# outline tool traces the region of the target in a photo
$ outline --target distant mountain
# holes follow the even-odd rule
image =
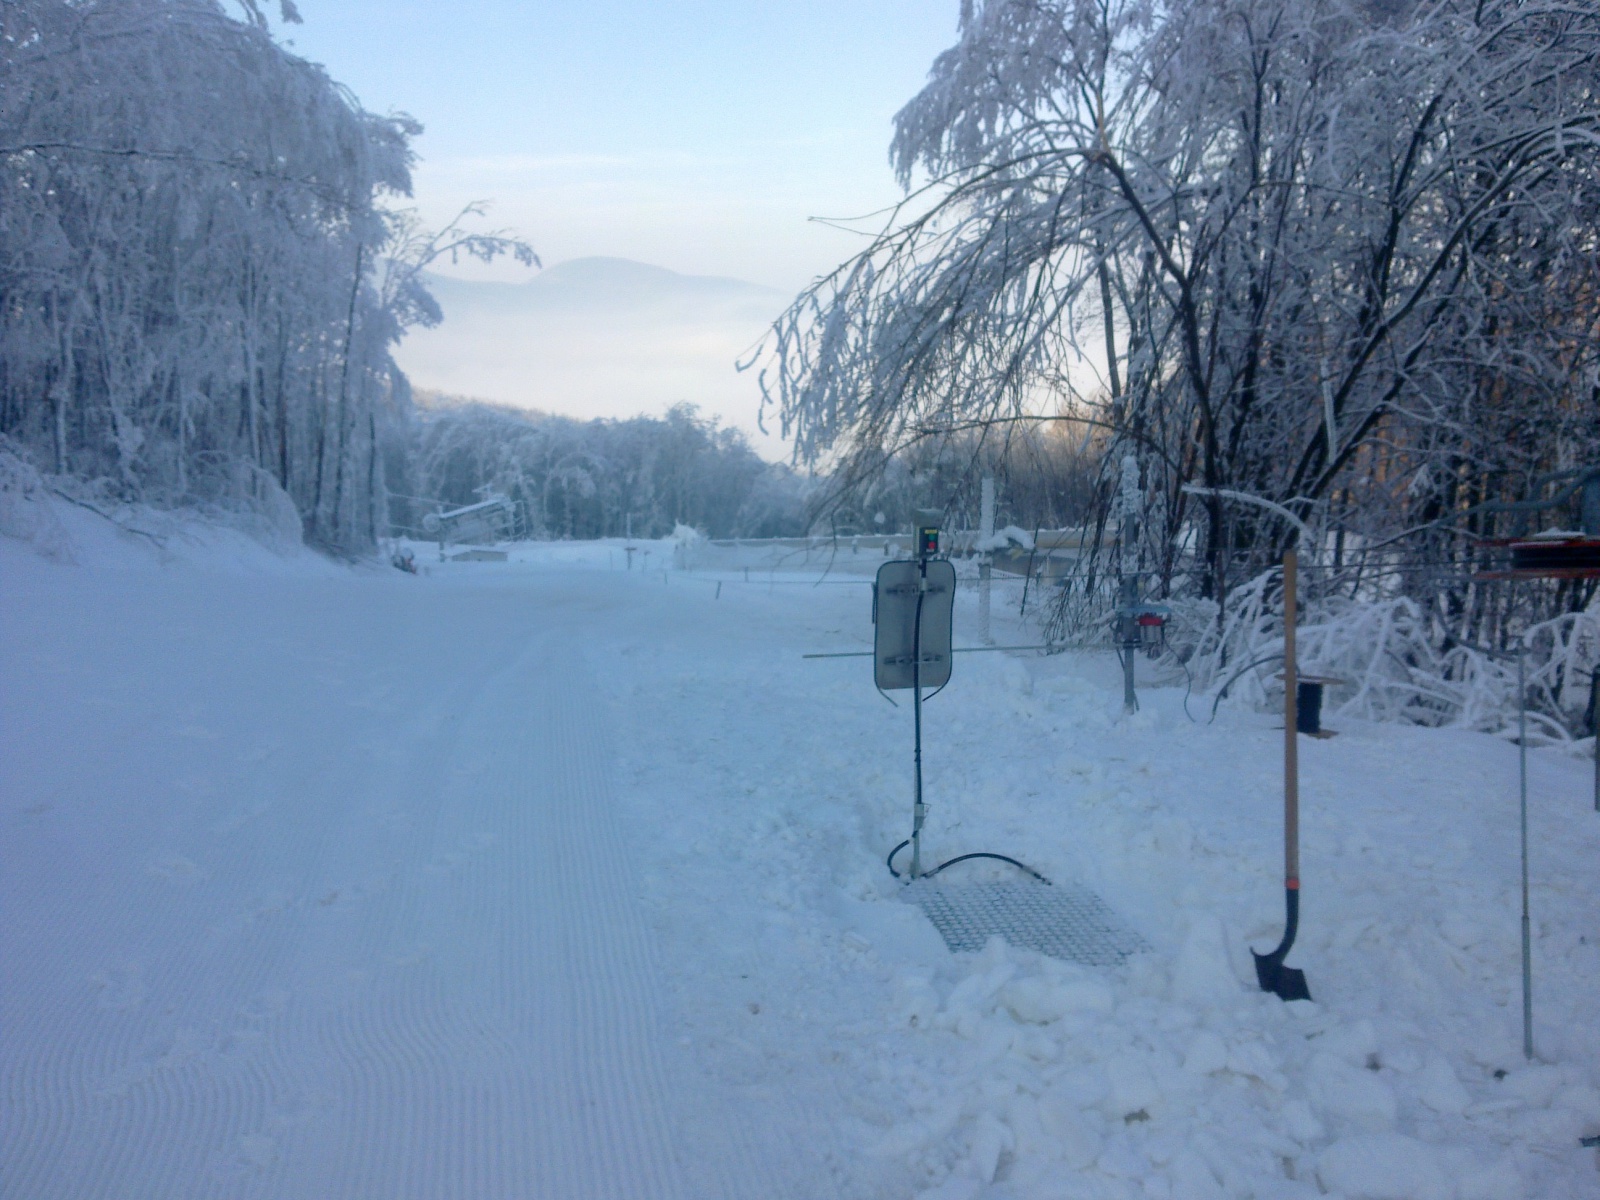
[[[785,449],[776,438],[762,437],[755,424],[760,393],[753,373],[738,373],[734,365],[761,337],[791,297],[772,289],[735,279],[686,275],[630,260],[598,257],[572,260],[552,266],[525,283],[472,282],[432,274],[427,280],[446,318],[436,329],[412,331],[395,355],[416,386],[582,417],[620,417],[660,412],[684,400],[748,432],[759,451],[769,457],[784,457]]]

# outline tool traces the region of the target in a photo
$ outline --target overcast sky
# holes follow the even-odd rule
[[[889,205],[901,195],[885,158],[893,114],[920,88],[935,54],[955,41],[958,0],[583,0],[573,3],[489,0],[442,6],[435,0],[297,0],[305,23],[278,31],[298,54],[323,64],[373,111],[403,110],[424,122],[416,180],[416,202],[430,220],[443,220],[467,200],[491,199],[493,221],[527,237],[547,264],[595,254],[628,257],[686,273],[729,275],[793,292],[852,253],[855,237],[807,218],[855,216]],[[517,269],[497,268],[494,278],[519,278]]]

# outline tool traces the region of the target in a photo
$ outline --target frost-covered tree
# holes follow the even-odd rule
[[[1598,217],[1600,201],[1600,7],[1536,0],[974,0],[963,6],[960,42],[936,60],[927,86],[897,117],[891,158],[911,192],[887,228],[865,251],[805,292],[775,329],[768,390],[802,456],[863,478],[910,444],[973,428],[992,434],[1044,412],[1108,429],[1109,462],[1137,451],[1153,501],[1146,537],[1168,580],[1195,553],[1201,590],[1216,598],[1272,560],[1297,529],[1262,506],[1230,503],[1227,491],[1262,498],[1366,546],[1491,496],[1515,495],[1539,472],[1600,458]]]
[[[277,46],[253,0],[234,18],[215,0],[7,0],[0,12],[0,432],[57,475],[76,477],[122,497],[155,503],[257,506],[290,497],[313,541],[346,550],[372,543],[382,522],[380,424],[403,414],[408,391],[388,352],[408,324],[439,319],[417,280],[418,267],[438,253],[527,251],[518,244],[451,229],[431,239],[384,203],[410,191],[412,119],[369,114],[322,70]]]

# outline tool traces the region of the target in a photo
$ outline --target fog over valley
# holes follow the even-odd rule
[[[760,390],[756,371],[737,371],[735,362],[749,353],[790,298],[776,290],[736,279],[683,274],[622,258],[586,257],[551,265],[523,283],[473,281],[430,273],[426,280],[445,317],[437,327],[414,330],[394,353],[415,387],[582,418],[620,419],[637,415],[658,415],[684,401],[744,432],[755,449],[769,460],[787,457],[770,415],[767,435],[758,426]]]

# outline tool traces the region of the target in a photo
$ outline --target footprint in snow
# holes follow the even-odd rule
[[[98,972],[89,977],[89,981],[99,993],[97,1004],[102,1009],[121,1011],[136,1008],[144,1002],[147,992],[142,976],[142,966],[137,963],[130,963]]]
[[[181,855],[174,854],[161,857],[148,866],[149,873],[173,882],[183,882],[203,877],[205,873],[195,862]]]

